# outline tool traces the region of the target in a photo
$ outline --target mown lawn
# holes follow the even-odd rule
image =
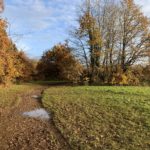
[[[69,143],[73,149],[90,150],[88,149],[95,150],[150,150],[150,87],[88,87],[52,87],[46,90],[43,95],[43,103],[50,111],[54,113],[54,121],[57,127]]]
[[[10,108],[14,107],[18,105],[21,99],[20,95],[28,92],[32,92],[32,90],[38,86],[36,85],[29,84],[25,84],[23,85],[13,85],[7,88],[1,87],[0,88],[0,108],[4,108],[8,107]]]

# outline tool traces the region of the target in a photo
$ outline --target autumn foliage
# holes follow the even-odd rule
[[[140,7],[134,3],[134,0],[121,0],[117,1],[111,0],[108,1],[104,0],[97,0],[95,1],[85,0],[78,14],[78,25],[71,33],[71,38],[69,39],[69,43],[55,45],[52,49],[46,51],[38,62],[34,62],[27,57],[23,51],[19,51],[8,36],[6,32],[7,24],[6,20],[0,19],[0,84],[8,84],[14,82],[27,81],[32,79],[47,80],[51,80],[55,79],[59,80],[78,81],[92,84],[123,85],[137,85],[144,82],[150,83],[150,33],[150,21],[141,11]]]
[[[1,19],[0,20],[0,84],[8,85],[9,84],[13,82],[19,81],[21,79],[23,80],[29,78],[29,77],[32,73],[32,65],[31,65],[29,60],[25,54],[23,52],[19,51],[18,50],[11,40],[8,36],[6,30],[7,26],[7,22],[5,20]]]
[[[79,80],[80,77],[82,72],[82,67],[80,63],[75,59],[71,52],[71,48],[66,44],[59,44],[55,46],[52,49],[45,52],[40,60],[38,65],[37,67],[38,73],[39,71],[39,76],[43,77],[45,79],[56,79],[65,80],[74,81]]]
[[[136,65],[148,59],[150,50],[150,21],[141,11],[140,7],[134,3],[134,0],[123,0],[117,1],[111,0],[107,1],[103,0],[89,1],[91,0],[86,0],[80,9],[78,23],[79,26],[73,31],[71,40],[75,50],[74,52],[79,58],[83,64],[86,68],[88,73],[87,76],[91,84],[95,83],[106,84],[135,85],[140,82],[139,73],[134,69],[135,65]]]

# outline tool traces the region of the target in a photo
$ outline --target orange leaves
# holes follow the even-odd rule
[[[12,56],[10,52],[8,52],[2,51],[4,52],[0,52],[0,58],[1,62],[0,63],[0,83],[6,84],[12,81],[12,79],[15,75],[15,70],[14,65],[13,54]]]
[[[0,19],[0,83],[4,83],[5,84],[11,81],[13,79],[11,78],[15,76],[15,70],[13,64],[14,66],[14,54],[10,49],[12,45],[12,43],[10,39],[8,37],[6,31],[7,24],[5,20]]]
[[[66,44],[60,44],[55,46],[54,45],[53,49],[46,52],[45,52],[40,61],[37,68],[38,68],[39,72],[39,73],[44,74],[45,78],[53,78],[66,80],[70,80],[72,81],[78,79],[82,71],[82,67],[77,60],[76,61],[74,57],[71,53],[71,48]]]
[[[56,59],[55,59],[56,61],[55,62],[59,70],[60,70],[59,77],[63,79],[71,80],[75,80],[79,77],[82,70],[82,69],[81,65],[77,62],[71,53],[71,49],[67,46],[69,45],[59,45],[54,48],[54,52],[56,55],[55,54]]]
[[[91,30],[91,28],[95,25],[96,21],[91,15],[89,12],[87,12],[80,18],[79,23],[80,21],[80,26],[81,30],[84,30],[82,31],[87,30]]]
[[[89,39],[88,41],[89,45],[99,45],[99,47],[102,43],[102,40],[100,36],[100,31],[96,23],[96,19],[89,13],[91,12],[86,12],[80,19],[79,21],[80,25],[80,32],[78,32],[86,35],[90,38]]]
[[[10,45],[11,45],[11,41],[8,37],[6,32],[7,22],[4,20],[0,19],[0,48],[1,50],[5,50],[9,49]]]
[[[0,84],[7,84],[17,79],[15,78],[25,77],[30,71],[28,70],[32,69],[32,65],[29,62],[27,58],[24,53],[18,51],[16,47],[9,38],[6,32],[7,22],[4,20],[0,19]]]

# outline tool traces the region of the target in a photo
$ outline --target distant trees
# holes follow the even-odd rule
[[[79,78],[81,75],[82,71],[82,67],[78,61],[76,60],[72,54],[72,49],[66,44],[59,44],[55,46],[52,49],[45,52],[39,62],[37,66],[38,74],[41,78],[46,79],[56,79],[74,81],[79,80]]]
[[[16,79],[14,79],[18,82],[23,81],[27,81],[32,80],[35,73],[35,69],[34,62],[33,60],[29,59],[23,51],[20,51],[16,53],[15,61],[16,60],[15,66],[17,70],[17,74],[18,72]]]
[[[45,52],[38,62],[30,60],[23,51],[19,51],[8,36],[6,31],[7,23],[4,19],[0,19],[0,84],[7,84],[10,82],[22,81],[32,79],[33,76],[39,79],[56,79],[74,81],[82,80],[83,81],[89,81],[90,85],[94,83],[120,85],[135,85],[142,81],[149,81],[150,59],[150,20],[144,16],[139,7],[135,4],[133,0],[85,0],[83,5],[81,6],[78,17],[78,26],[71,32],[72,38],[70,39],[71,43],[71,47],[67,43],[55,45],[52,49]],[[149,62],[144,66],[139,64],[143,61]]]
[[[143,59],[147,59],[150,49],[150,22],[148,18],[144,16],[139,7],[135,4],[133,0],[122,0],[118,1],[110,0],[97,0],[89,1],[91,0],[86,0],[83,6],[81,7],[78,21],[79,27],[75,29],[72,33],[73,37],[71,40],[74,45],[75,49],[75,54],[79,57],[81,61],[87,69],[88,75],[91,83],[96,82],[115,84],[123,83],[124,84],[131,84],[132,78],[135,78],[135,74],[132,68],[134,64],[137,63]]]
[[[29,60],[25,54],[17,49],[16,47],[9,38],[6,32],[7,24],[6,20],[0,19],[0,84],[8,85],[9,83],[14,82],[21,79],[23,80],[29,78],[29,77],[32,73],[32,65],[31,65]]]

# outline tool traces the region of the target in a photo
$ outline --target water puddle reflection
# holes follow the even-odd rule
[[[23,116],[25,116],[33,118],[37,118],[46,120],[50,119],[50,115],[46,110],[41,108],[42,109],[36,109],[32,111],[26,112],[23,113]]]

